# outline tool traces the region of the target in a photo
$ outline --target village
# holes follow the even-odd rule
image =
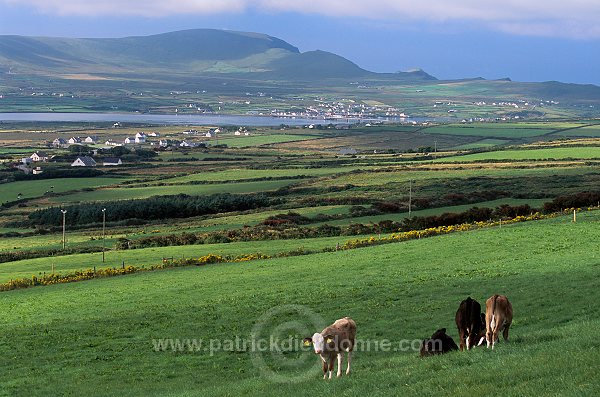
[[[64,166],[77,167],[110,167],[121,166],[125,164],[119,154],[154,153],[166,150],[179,150],[183,151],[187,149],[204,148],[220,144],[218,140],[221,134],[231,137],[249,137],[251,134],[246,127],[240,127],[232,132],[218,127],[201,131],[194,129],[187,129],[176,134],[170,134],[166,137],[161,137],[161,133],[153,131],[147,132],[141,131],[120,140],[110,133],[110,138],[103,140],[97,135],[62,137],[58,137],[45,145],[48,150],[35,150],[31,155],[21,158],[20,162],[15,162],[9,165],[26,174],[40,175],[44,172],[44,164],[53,163],[60,163]],[[120,128],[122,123],[114,123],[113,128]]]

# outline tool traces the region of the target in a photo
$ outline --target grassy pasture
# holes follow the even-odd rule
[[[183,246],[158,247],[119,251],[106,252],[106,262],[102,263],[102,253],[81,254],[24,260],[11,262],[0,263],[0,283],[16,278],[27,278],[44,272],[50,273],[54,263],[56,273],[62,273],[88,269],[95,267],[120,267],[124,260],[126,265],[145,265],[160,264],[163,258],[199,257],[210,254],[225,255],[238,255],[256,253],[260,253],[268,255],[273,255],[298,249],[321,250],[327,247],[335,247],[338,242],[342,243],[353,238],[358,238],[366,236],[343,236],[337,237],[264,241],[240,242],[221,244],[207,244]]]
[[[600,356],[596,330],[600,324],[600,310],[597,304],[600,288],[600,253],[597,243],[600,233],[597,213],[588,213],[575,224],[561,218],[356,250],[246,263],[187,268],[3,293],[0,330],[6,343],[0,344],[0,387],[5,395],[187,395],[262,395],[266,396],[327,394],[432,396],[452,395],[594,395],[600,386],[596,371]],[[297,340],[319,329],[310,318],[285,308],[284,304],[298,304],[328,323],[347,314],[357,321],[360,341],[390,340],[391,350],[364,349],[354,354],[353,375],[323,382],[314,353],[292,351],[276,362],[267,351],[264,365],[253,365],[252,353],[201,350],[194,352],[154,351],[152,340],[159,338],[191,338],[222,341],[236,337],[247,338],[265,314],[269,316],[259,334]],[[515,315],[509,344],[500,342],[495,351],[483,349],[420,360],[416,351],[396,351],[398,341],[424,338],[442,326],[456,339],[453,317],[460,300],[469,295],[482,302],[493,293],[505,293],[512,301]],[[288,379],[297,378],[297,382],[272,382],[265,369],[273,369]],[[289,325],[294,320],[303,326]]]
[[[274,181],[246,182],[217,184],[197,185],[179,185],[157,186],[134,188],[118,188],[101,189],[89,192],[83,192],[57,197],[50,199],[54,203],[66,203],[115,200],[138,199],[159,195],[174,195],[178,194],[199,195],[206,195],[218,193],[244,193],[274,190],[290,184],[295,180],[276,180]]]
[[[23,198],[31,198],[40,197],[44,195],[46,191],[51,191],[55,193],[61,193],[74,190],[86,189],[118,184],[126,180],[127,178],[94,177],[96,178],[74,178],[34,180],[13,182],[0,185],[0,202],[14,201],[17,200],[17,196],[20,192]]]
[[[600,125],[593,125],[591,126],[587,126],[571,130],[557,132],[554,134],[558,136],[571,137],[600,137]]]
[[[311,183],[315,186],[325,183],[339,185],[350,184],[360,186],[384,185],[395,183],[408,183],[411,179],[417,182],[422,181],[431,182],[435,180],[446,183],[452,179],[462,179],[476,177],[488,177],[492,178],[561,175],[576,175],[596,171],[595,167],[583,167],[519,168],[498,166],[498,167],[464,168],[441,168],[422,170],[408,170],[402,169],[387,171],[379,171],[359,172],[335,176]],[[476,155],[466,155],[440,159],[436,161],[458,161],[463,158],[469,158]]]
[[[459,125],[449,124],[451,125],[444,125],[427,128],[421,131],[430,134],[439,134],[465,136],[474,136],[494,138],[506,138],[515,139],[520,138],[535,137],[551,133],[555,130],[548,128],[533,128],[519,127],[515,126],[512,128],[505,126],[498,128],[494,125],[488,125],[484,124],[471,126]]]
[[[274,134],[262,135],[255,135],[236,137],[237,136],[220,139],[220,143],[226,144],[230,147],[244,148],[249,147],[273,144],[315,139],[319,136],[311,135],[302,135],[286,134],[272,133]]]
[[[524,150],[507,150],[478,153],[447,158],[436,160],[447,162],[461,162],[489,160],[534,160],[557,159],[596,159],[600,158],[600,147],[590,146],[585,147],[564,147]]]
[[[260,169],[232,168],[223,170],[203,172],[165,179],[151,183],[180,184],[198,181],[208,181],[212,182],[219,181],[229,181],[270,177],[292,177],[301,175],[312,176],[317,176],[334,174],[352,171],[363,168],[370,168],[368,167],[355,167],[350,166],[346,167],[299,168],[277,169]]]
[[[453,149],[458,150],[466,150],[480,148],[494,147],[495,146],[506,144],[508,142],[505,140],[488,138],[490,139],[484,139],[471,143],[460,145],[453,148]]]

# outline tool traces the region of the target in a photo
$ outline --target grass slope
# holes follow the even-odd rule
[[[597,242],[600,237],[598,213],[588,213],[576,225],[563,218],[349,251],[255,262],[180,269],[3,293],[0,332],[3,337],[0,347],[0,393],[6,395],[162,395],[179,396],[240,395],[320,395],[324,394],[433,396],[454,395],[593,395],[600,387],[597,370],[600,354],[596,330],[600,324],[599,294],[600,254]],[[316,327],[293,328],[292,319],[306,325],[307,319],[281,307],[285,304],[299,304],[328,322],[347,314],[357,321],[360,340],[410,340],[430,335],[436,328],[445,327],[456,338],[453,316],[460,300],[470,295],[481,302],[492,293],[506,293],[512,300],[515,316],[509,344],[500,343],[495,351],[479,350],[419,360],[417,352],[357,351],[351,376],[326,382],[321,380],[314,353],[289,353],[278,365],[286,378],[300,376],[299,383],[275,383],[264,377],[264,367],[254,366],[249,352],[191,352],[153,351],[153,338],[183,338],[222,339],[247,336],[262,315],[272,313],[262,332],[300,339]],[[285,367],[289,361],[306,365]]]

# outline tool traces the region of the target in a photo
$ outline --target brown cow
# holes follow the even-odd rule
[[[426,339],[422,341],[421,345],[420,354],[421,357],[429,356],[439,354],[443,354],[454,350],[458,350],[458,347],[454,341],[450,336],[446,334],[446,327],[438,330],[432,335],[430,339]]]
[[[346,375],[350,374],[351,356],[355,344],[356,328],[356,323],[349,316],[336,320],[333,324],[327,327],[320,333],[315,333],[312,337],[304,338],[304,344],[307,346],[312,344],[314,348],[315,353],[320,355],[323,365],[323,378],[327,379],[327,372],[329,369],[329,379],[331,379],[336,355],[338,363],[337,374],[339,378],[342,374],[342,368],[343,352],[346,351],[348,355],[348,361]]]
[[[483,342],[484,334],[484,323],[483,315],[481,312],[481,305],[475,300],[469,297],[461,302],[455,316],[455,321],[457,326],[460,342],[460,350],[462,351],[466,348],[467,350]]]
[[[503,331],[503,337],[505,341],[508,341],[508,337],[509,329],[512,323],[513,315],[512,305],[506,296],[494,294],[486,302],[486,334],[487,348],[491,345],[493,350],[495,342],[498,340],[498,335],[500,331]]]

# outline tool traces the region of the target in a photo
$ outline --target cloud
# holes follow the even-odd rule
[[[28,5],[45,14],[89,16],[140,16],[157,18],[176,15],[206,15],[230,13],[239,13],[250,10],[261,12],[290,12],[343,18],[347,17],[368,19],[388,24],[395,22],[399,24],[423,21],[436,23],[453,22],[482,24],[493,29],[514,34],[582,38],[600,38],[600,30],[597,26],[597,22],[600,18],[600,1],[596,0],[404,0],[0,0],[0,2],[18,6]]]

